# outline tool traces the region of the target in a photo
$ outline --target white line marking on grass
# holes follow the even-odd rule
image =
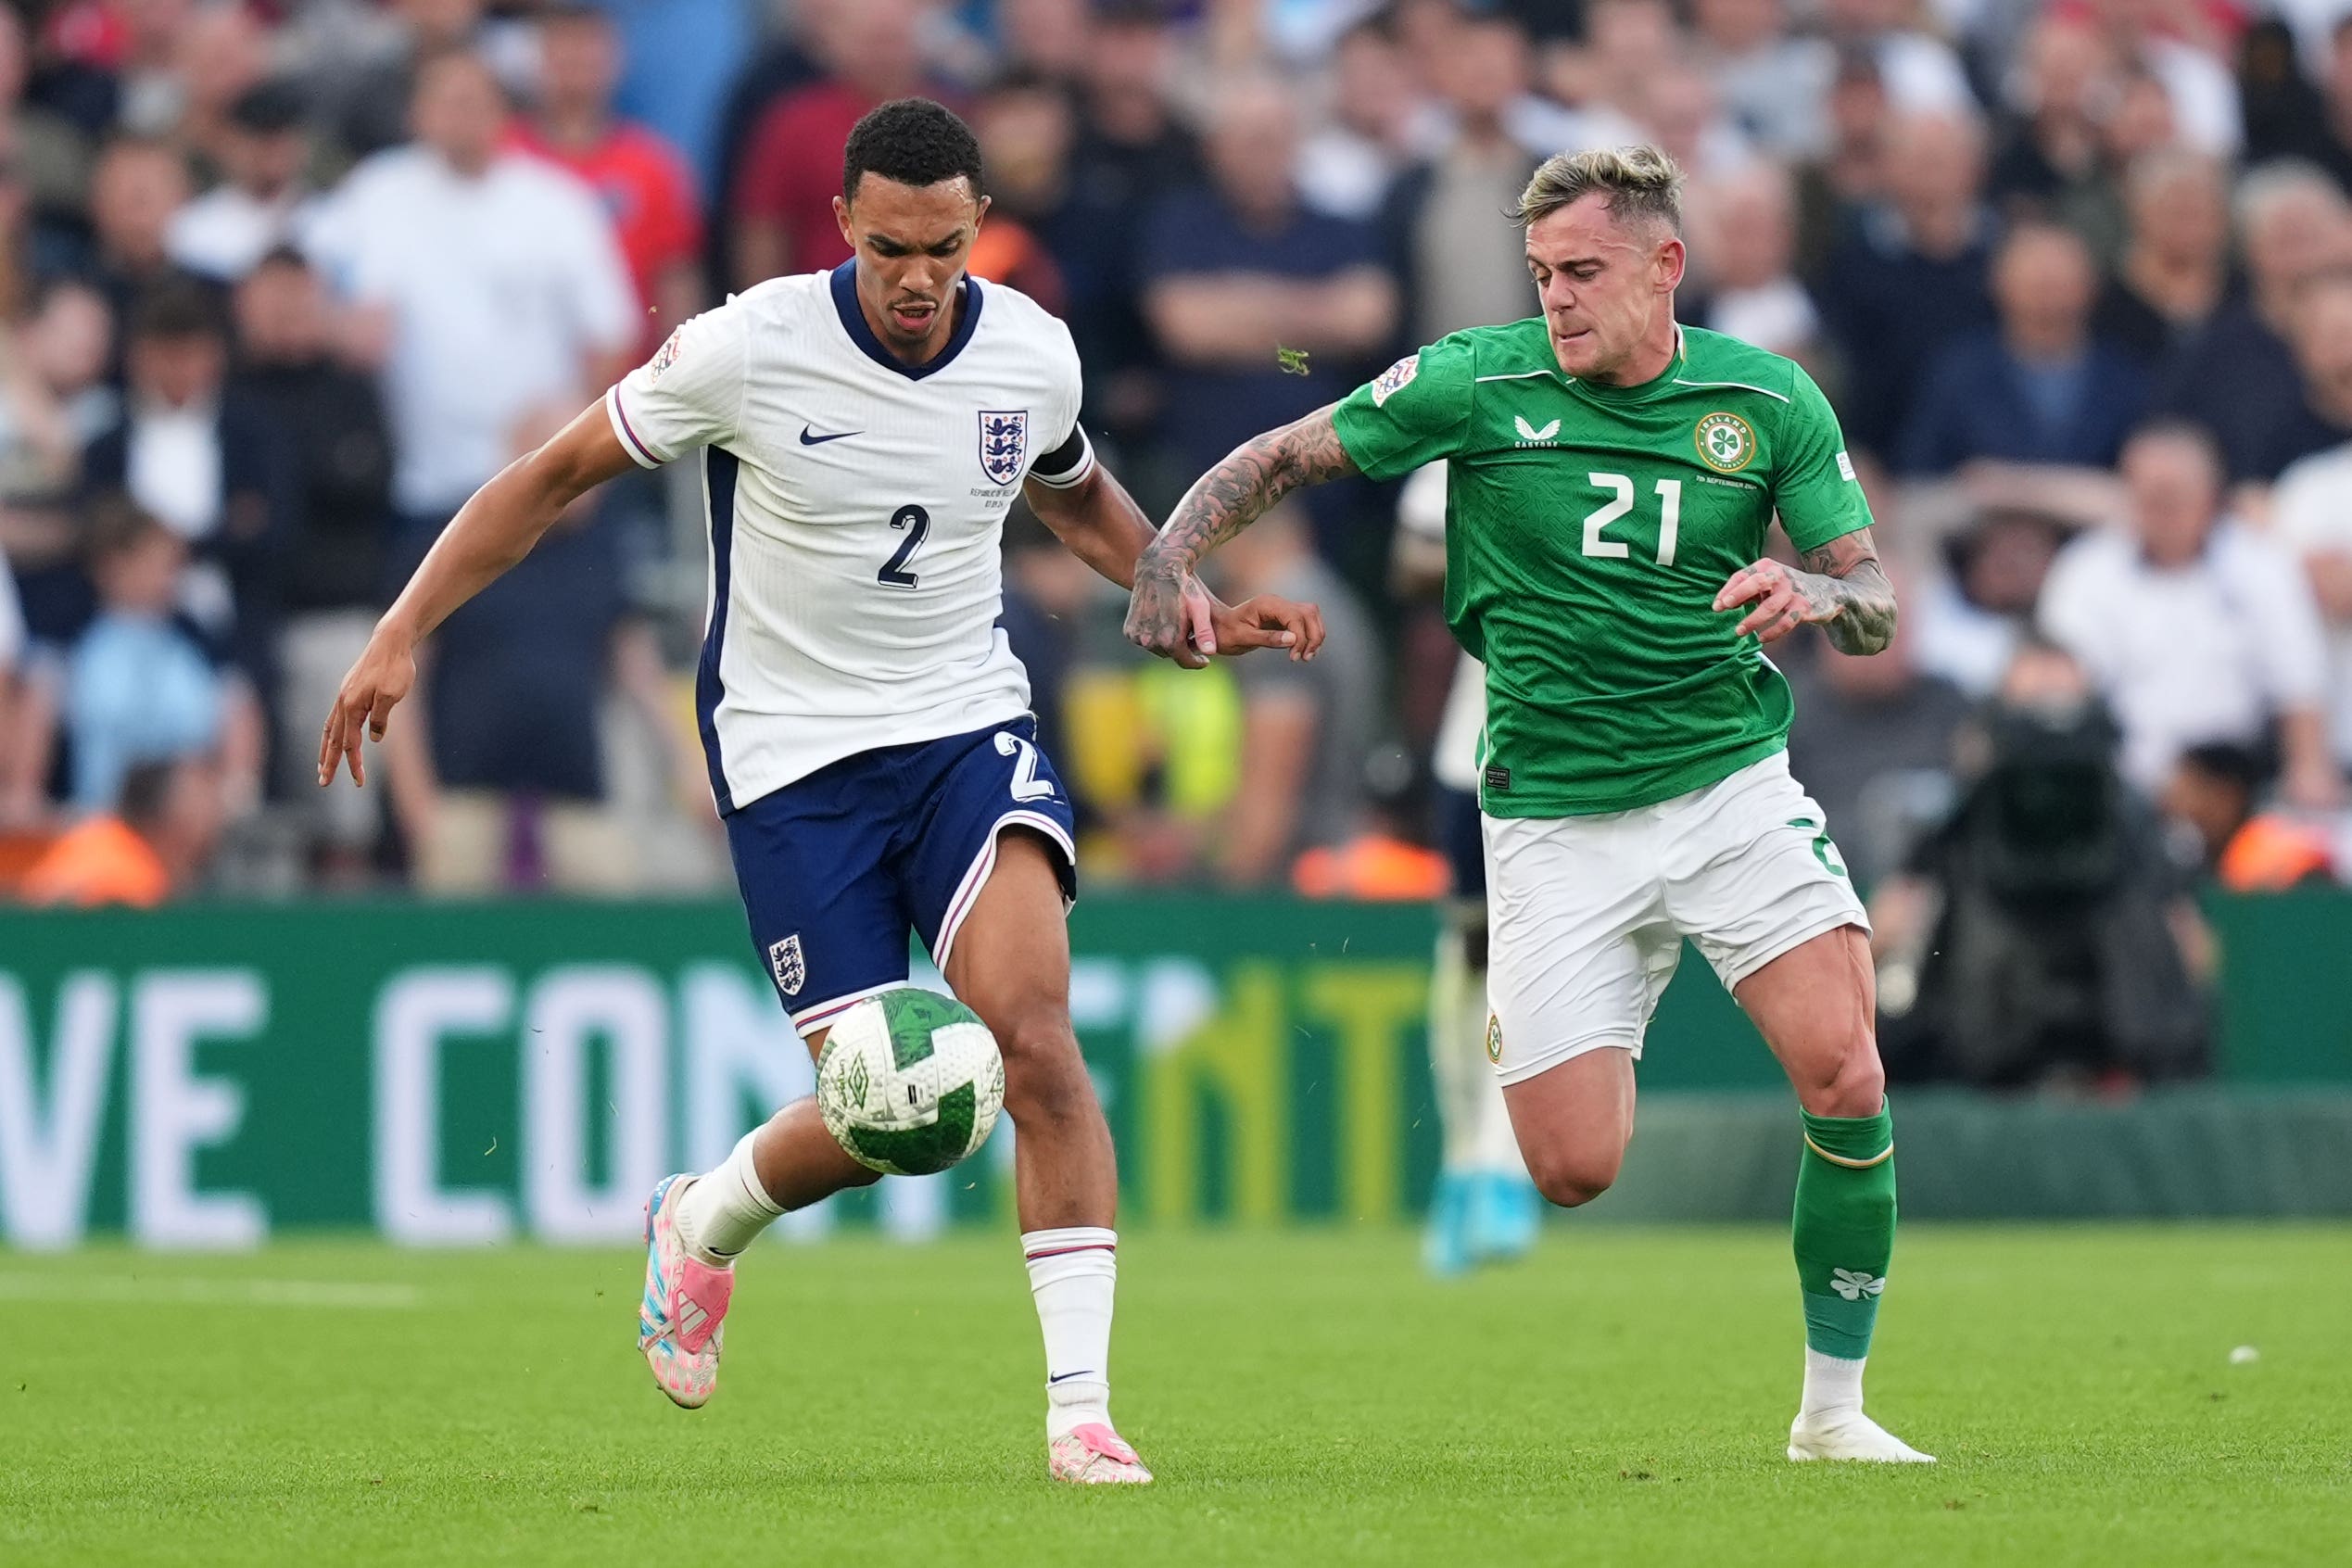
[[[63,1273],[0,1273],[0,1300],[28,1300],[138,1306],[184,1305],[389,1310],[414,1309],[424,1303],[421,1290],[406,1283],[263,1279],[225,1279],[82,1275]]]

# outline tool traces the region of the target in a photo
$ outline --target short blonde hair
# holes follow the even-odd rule
[[[1656,146],[1641,145],[1555,154],[1536,170],[1509,216],[1523,228],[1598,191],[1607,193],[1606,209],[1620,222],[1639,220],[1663,223],[1672,234],[1681,234],[1680,196],[1685,176],[1671,157]]]

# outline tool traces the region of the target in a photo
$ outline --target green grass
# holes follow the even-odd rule
[[[967,1236],[917,1250],[870,1240],[761,1249],[744,1264],[721,1396],[699,1415],[670,1410],[630,1348],[639,1260],[615,1254],[411,1255],[351,1244],[285,1245],[248,1259],[152,1258],[114,1249],[0,1261],[0,1563],[451,1563],[891,1564],[1497,1563],[2305,1563],[2352,1560],[2352,1230],[2244,1225],[2227,1228],[1924,1228],[1903,1234],[1871,1374],[1873,1413],[1943,1461],[1934,1469],[1789,1466],[1779,1454],[1799,1373],[1797,1304],[1784,1235],[1764,1230],[1646,1232],[1557,1226],[1527,1265],[1448,1286],[1423,1280],[1403,1232],[1131,1233],[1122,1258],[1116,1410],[1162,1481],[1148,1491],[1069,1492],[1043,1480],[1040,1351],[1010,1236]]]

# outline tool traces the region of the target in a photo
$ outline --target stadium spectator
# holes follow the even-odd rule
[[[1889,128],[1886,153],[1888,200],[1859,214],[1826,264],[1818,293],[1833,335],[1852,368],[1840,414],[1851,443],[1882,454],[1891,451],[1909,416],[1914,397],[1936,354],[1947,344],[1993,322],[1986,280],[1993,221],[1982,196],[1983,133],[1975,120],[1953,116],[1916,114],[1898,118]]]
[[[1840,50],[1866,55],[1873,62],[1897,115],[1973,116],[1979,107],[1957,55],[1945,43],[1914,25],[1915,6],[1907,0],[1823,0],[1818,16],[1824,36]]]
[[[463,500],[510,459],[513,430],[550,406],[574,412],[596,388],[617,377],[639,342],[639,320],[626,272],[605,216],[577,180],[530,157],[502,150],[505,102],[485,62],[469,53],[443,53],[425,61],[416,76],[415,144],[381,154],[357,168],[320,217],[313,256],[339,293],[373,317],[381,336],[383,387],[397,452],[393,495],[402,518],[394,555],[413,562]]]
[[[2067,0],[2060,11],[2087,17],[2103,31],[2115,53],[2161,85],[2182,140],[2192,147],[2219,156],[2234,156],[2244,140],[2237,83],[2217,53],[2222,41],[2203,21],[2194,5],[2149,5],[2146,0]]]
[[[2236,70],[2245,137],[2242,154],[2251,166],[2283,158],[2324,163],[2330,142],[2327,104],[2315,78],[2324,78],[2332,44],[2324,33],[2317,37],[2311,54],[2313,68],[2308,74],[2291,27],[2275,18],[2257,18],[2240,39]],[[2333,12],[2333,0],[2320,0],[2320,4]],[[2325,19],[2332,26],[2338,19],[2332,16]]]
[[[250,6],[233,3],[198,5],[179,34],[171,77],[178,91],[165,119],[152,123],[126,115],[125,123],[134,129],[170,137],[209,179],[221,173],[232,156],[232,145],[240,133],[235,123],[235,107],[244,95],[261,83],[270,68],[270,43],[263,22]]]
[[[1836,50],[1824,40],[1792,35],[1784,0],[1696,0],[1691,15],[1705,60],[1726,109],[1764,152],[1786,159],[1816,158],[1829,150],[1827,101],[1837,69]]]
[[[2298,553],[2328,630],[2331,644],[2330,727],[2332,742],[2339,765],[2352,770],[2352,442],[2294,462],[2282,475],[2272,493],[2271,526],[2280,543]]]
[[[274,636],[281,605],[283,551],[295,531],[299,498],[290,437],[270,411],[240,397],[224,396],[228,354],[227,332],[210,289],[185,277],[160,283],[141,297],[129,322],[127,354],[128,384],[124,420],[83,454],[84,487],[98,492],[120,491],[189,546],[195,561],[183,576],[181,605],[208,639],[234,660],[265,691],[274,679]]]
[[[78,634],[93,613],[94,601],[84,566],[82,519],[70,502],[80,485],[82,448],[115,424],[120,399],[105,379],[115,351],[112,321],[104,299],[84,283],[63,277],[43,285],[31,315],[13,334],[6,399],[0,404],[0,462],[5,464],[6,489],[0,497],[0,553],[8,556],[17,577],[29,635],[35,641],[59,645]]]
[[[1913,634],[1901,628],[1884,651],[1867,658],[1841,653],[1823,641],[1788,667],[1798,715],[1789,739],[1789,764],[1837,830],[1837,843],[1858,887],[1872,888],[1901,866],[1923,830],[1941,819],[1952,802],[1955,740],[1975,704],[1956,686],[1919,666],[1912,651]]]
[[[100,154],[93,171],[89,201],[93,248],[82,272],[106,298],[118,322],[126,317],[138,294],[173,270],[166,243],[174,218],[190,199],[189,174],[181,155],[165,142],[125,136],[110,142]]]
[[[2272,479],[2295,461],[2352,439],[2352,272],[2330,272],[2311,281],[2297,297],[2288,339],[2298,375],[2293,412],[2265,432],[2252,477]]]
[[[263,258],[239,285],[234,300],[241,361],[232,395],[266,411],[292,438],[298,488],[292,534],[284,540],[281,585],[285,619],[278,637],[278,781],[311,822],[325,870],[337,880],[354,880],[376,835],[379,798],[371,792],[316,790],[309,750],[300,744],[330,707],[343,676],[363,648],[386,588],[386,557],[391,525],[392,450],[374,378],[337,362],[331,354],[328,306],[322,283],[298,252],[281,248]]]
[[[1558,139],[1559,146],[1626,145],[1640,140],[1639,116],[1647,82],[1672,64],[1681,48],[1673,10],[1663,0],[1590,0],[1585,8],[1583,49],[1551,51],[1545,84],[1551,101],[1574,106],[1569,132]]]
[[[856,120],[881,102],[916,93],[926,85],[917,30],[920,0],[857,0],[856,4],[828,7],[813,18],[812,49],[827,67],[827,76],[788,93],[765,110],[752,130],[728,203],[733,233],[733,276],[737,287],[746,287],[773,276],[833,268],[851,256],[833,212],[843,147]]]
[[[2329,750],[2324,712],[2325,649],[2318,609],[2294,555],[2222,513],[2221,467],[2209,437],[2193,426],[2158,423],[2133,436],[2121,457],[2129,507],[2123,525],[2082,537],[2061,553],[2043,589],[2040,611],[2042,630],[2077,659],[2116,714],[2122,738],[2123,777],[2150,796],[2161,790],[2181,752],[2195,744],[2220,741],[2265,749],[2275,740],[2284,798],[2300,806],[2330,810],[2343,803],[2344,785]]]
[[[1039,76],[1014,76],[1000,80],[980,99],[970,120],[982,149],[991,201],[989,215],[973,245],[967,266],[974,275],[1018,288],[1057,315],[1070,315],[1071,299],[1059,257],[1071,257],[1090,288],[1114,262],[1099,253],[1101,236],[1069,192],[1069,160],[1075,132],[1074,117],[1062,88]]]
[[[1990,169],[1989,190],[2005,215],[2062,222],[2087,235],[2104,260],[2119,249],[2121,223],[2106,128],[2122,92],[2124,73],[2104,36],[2083,19],[2045,13],[2028,32],[2023,44],[2018,116],[2007,128]]]
[[[1703,271],[1676,304],[1683,321],[1726,334],[1802,362],[1819,379],[1829,379],[1821,318],[1810,290],[1795,274],[1796,193],[1788,172],[1777,164],[1760,160],[1725,175],[1693,183],[1685,201],[1695,267],[1703,256]]]
[[[2297,303],[2308,283],[2326,272],[2352,265],[2352,211],[2343,192],[2323,173],[2308,167],[2289,165],[2253,172],[2241,181],[2235,196],[2237,228],[2248,275],[2248,297],[2223,304],[2169,367],[2154,404],[2158,411],[2185,418],[2215,432],[2232,481],[2268,480],[2298,451],[2276,458],[2279,430],[2298,423],[2302,409],[2301,379],[2288,343]]]
[[[677,324],[696,312],[703,303],[700,262],[703,240],[700,203],[690,172],[676,150],[649,128],[614,116],[612,100],[620,74],[618,33],[607,12],[575,1],[545,11],[538,29],[540,68],[534,113],[515,122],[515,145],[574,173],[593,189],[613,219],[615,238],[627,263],[644,319],[639,350],[649,356]]]
[[[1195,474],[1257,432],[1309,412],[1389,342],[1397,316],[1395,284],[1379,264],[1371,229],[1305,211],[1291,174],[1297,140],[1296,112],[1289,88],[1272,78],[1250,78],[1223,84],[1212,111],[1208,146],[1212,184],[1168,197],[1154,214],[1144,243],[1144,307],[1171,369],[1165,437]],[[1285,374],[1275,354],[1277,346],[1308,351],[1322,376]]]
[[[2148,398],[2143,374],[2123,351],[2091,335],[2090,321],[2098,278],[2089,249],[2070,229],[2031,222],[2008,231],[1993,257],[1992,281],[1999,327],[1954,341],[1930,361],[1904,433],[1899,465],[1910,474],[1936,475],[1984,460],[2025,464],[2109,467]]]
[[[1448,35],[1449,47],[1435,71],[1452,126],[1440,150],[1399,177],[1381,216],[1385,249],[1401,293],[1407,334],[1414,344],[1429,343],[1459,329],[1520,319],[1536,311],[1521,234],[1495,219],[1516,200],[1537,163],[1510,133],[1506,115],[1528,90],[1529,61],[1524,32],[1507,17],[1468,18]]]
[[[1831,251],[1845,238],[1852,216],[1882,204],[1888,192],[1888,144],[1892,114],[1876,68],[1865,56],[1850,54],[1838,57],[1836,71],[1826,93],[1827,150],[1798,170],[1800,272],[1816,285],[1824,277]]]
[[[2173,1080],[2204,1071],[2208,1040],[2203,990],[2212,948],[2155,813],[2116,773],[2114,727],[2080,665],[2060,648],[2031,641],[2019,649],[1979,728],[1980,760],[1949,815],[1871,899],[1872,949],[1879,963],[1880,1041],[1890,1080],[1948,1081],[1997,1089]]]
[[[1992,508],[1943,541],[1944,568],[1906,593],[1901,624],[1921,666],[1978,700],[1992,695],[2031,625],[2051,565],[2069,535],[2067,524],[2052,514],[2012,507]]]
[[[2134,356],[2152,373],[2195,337],[2219,309],[2230,290],[2228,180],[2223,166],[2209,155],[2172,148],[2143,158],[2131,165],[2123,183],[2127,231],[2123,252],[2093,312],[2092,332]]]
[[[1239,661],[1231,665],[1243,702],[1235,792],[1215,824],[1208,853],[1214,878],[1229,887],[1256,887],[1285,880],[1301,853],[1347,843],[1366,828],[1365,764],[1379,724],[1377,639],[1351,591],[1314,552],[1301,511],[1278,508],[1232,541],[1215,557],[1218,591],[1232,603],[1268,592],[1321,605],[1328,638],[1313,661]]]
[[[1413,161],[1429,136],[1431,111],[1385,21],[1377,17],[1359,22],[1343,33],[1333,50],[1329,71],[1330,112],[1302,141],[1298,175],[1303,201],[1320,213],[1359,221],[1374,219],[1391,192],[1393,182]]]
[[[29,702],[37,718],[19,727],[33,750],[22,775],[37,787],[49,777],[57,739],[64,740],[68,768],[67,799],[79,813],[102,812],[115,808],[128,770],[141,762],[203,756],[221,765],[224,797],[241,810],[258,799],[263,726],[251,689],[232,670],[216,664],[177,613],[188,548],[177,534],[121,497],[99,498],[93,507],[91,572],[98,595],[98,613],[55,668],[34,678]]]
[[[994,19],[999,69],[1008,74],[1030,75],[1066,85],[1079,80],[1092,44],[1089,0],[998,0]]]
[[[217,766],[202,757],[183,756],[136,765],[126,771],[118,806],[87,817],[62,833],[27,870],[18,891],[24,902],[36,906],[153,908],[198,884],[221,834],[223,814]]]
[[[2272,892],[2308,883],[2335,881],[2338,857],[2335,837],[2325,824],[2302,816],[2263,808],[2263,758],[2243,747],[2215,744],[2189,748],[2179,761],[2160,803],[2169,820],[2193,832],[2204,872],[2221,886],[2236,892]]]
[[[166,249],[176,266],[221,284],[234,284],[274,247],[299,242],[316,213],[319,200],[304,178],[311,152],[299,94],[290,83],[273,82],[249,88],[230,107],[218,143],[222,182],[178,210],[167,230]]]
[[[1659,146],[1689,174],[1707,178],[1733,172],[1751,162],[1755,155],[1742,129],[1725,113],[1711,79],[1695,67],[1675,64],[1652,76],[1641,94],[1638,140]]]
[[[1159,355],[1142,306],[1140,267],[1145,227],[1164,193],[1192,186],[1202,177],[1199,149],[1190,133],[1174,116],[1169,97],[1175,47],[1165,10],[1147,0],[1113,0],[1098,10],[1083,87],[1080,133],[1072,157],[1071,183],[1077,201],[1101,215],[1104,256],[1114,259],[1097,286],[1072,282],[1080,297],[1101,301],[1070,322],[1085,371],[1090,407],[1114,435],[1140,445],[1152,441],[1164,398]],[[1173,481],[1179,487],[1192,477],[1182,474]]]
[[[406,721],[386,749],[390,791],[420,890],[441,895],[478,895],[506,889],[604,893],[628,891],[641,876],[633,840],[609,807],[601,710],[609,696],[637,703],[678,792],[709,801],[707,778],[681,736],[648,628],[633,619],[624,590],[618,534],[593,496],[575,506],[523,561],[454,613],[436,632]],[[560,418],[516,430],[516,455],[556,433]]]
[[[337,26],[321,28],[307,85],[314,109],[346,157],[361,161],[401,145],[412,135],[411,115],[424,64],[443,53],[480,48],[485,42],[483,0],[391,0],[378,15],[389,27],[351,26],[375,19],[346,10]]]
[[[20,7],[0,5],[0,134],[5,134],[10,202],[28,201],[35,211],[51,212],[79,209],[85,199],[92,155],[90,130],[32,92],[34,69]],[[40,70],[46,87],[55,89],[67,71],[67,62],[51,56]],[[13,309],[24,305],[20,278],[5,302]],[[21,266],[23,257],[0,256],[0,267]],[[10,228],[21,220],[12,213]]]

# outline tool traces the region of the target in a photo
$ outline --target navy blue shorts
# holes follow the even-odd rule
[[[878,749],[843,759],[743,805],[724,818],[754,946],[797,1030],[811,1034],[856,1000],[907,982],[911,929],[944,969],[956,935],[993,866],[999,833],[1012,826],[1032,829],[1053,844],[1065,899],[1076,898],[1073,818],[1067,790],[1035,741],[1035,720],[1024,718],[963,735]]]

